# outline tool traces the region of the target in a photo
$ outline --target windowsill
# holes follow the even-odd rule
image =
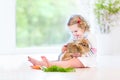
[[[61,52],[61,46],[53,46],[51,47],[35,47],[27,48],[23,48],[9,49],[5,49],[0,51],[0,54],[19,54],[17,55],[22,54],[49,54],[47,53],[51,54],[56,53],[56,54],[60,54]]]

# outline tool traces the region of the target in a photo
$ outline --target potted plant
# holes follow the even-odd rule
[[[120,0],[95,0],[94,8],[94,12],[95,14],[96,20],[99,26],[98,27],[99,31],[102,33],[109,33],[111,31],[111,27],[114,27],[116,23],[117,17],[118,16],[120,15],[119,12],[120,14]]]
[[[97,26],[97,30],[98,28],[97,33],[98,31],[97,38],[98,54],[102,55],[106,55],[107,54],[111,55],[115,54],[113,55],[120,53],[120,48],[119,50],[120,44],[119,46],[120,42],[120,38],[118,38],[118,36],[120,33],[120,0],[95,0],[94,5],[94,10],[95,20],[97,21],[97,25],[95,27]]]

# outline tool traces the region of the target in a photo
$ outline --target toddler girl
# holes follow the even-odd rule
[[[90,48],[90,53],[89,53],[86,55],[85,56],[94,54],[95,52],[96,54],[96,48],[94,39],[92,39],[96,36],[93,36],[90,32],[89,26],[87,22],[85,20],[81,15],[76,15],[72,16],[68,22],[68,27],[71,33],[72,33],[71,38],[67,43],[82,39],[84,38],[88,40],[89,41],[89,45],[91,49]],[[62,53],[64,53],[65,52],[67,48],[67,44],[65,45],[64,45],[62,49]],[[60,56],[63,54],[60,54],[59,58],[60,60]]]
[[[90,30],[90,28],[88,24],[85,20],[81,15],[74,15],[69,19],[68,24],[68,28],[70,31],[72,35],[71,39],[67,42],[69,42],[85,38],[88,39],[90,48],[90,52],[83,56],[82,57],[74,58],[71,59],[66,61],[52,61],[46,60],[48,59],[44,56],[40,57],[42,58],[42,61],[39,61],[30,57],[28,57],[28,59],[33,65],[37,65],[49,67],[53,65],[54,65],[66,68],[68,67],[77,68],[93,67],[97,66],[96,65],[96,55],[95,57],[96,53],[95,55],[96,51],[96,47],[94,39],[95,36],[91,35]],[[64,45],[62,49],[62,53],[64,53],[66,50],[66,45]]]

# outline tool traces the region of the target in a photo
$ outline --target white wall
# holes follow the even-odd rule
[[[15,40],[16,42],[15,37],[15,10],[16,12],[15,8],[15,4],[16,4],[15,0],[0,0],[0,53],[2,53],[10,51],[14,49],[15,47]]]
[[[97,39],[98,45],[97,43],[98,47],[98,54],[101,55],[120,55],[120,26],[119,25],[117,26],[112,28],[111,32],[108,34],[99,34],[97,35]]]

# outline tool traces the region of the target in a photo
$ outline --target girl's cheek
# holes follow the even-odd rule
[[[72,33],[73,37],[75,34],[76,33]]]

